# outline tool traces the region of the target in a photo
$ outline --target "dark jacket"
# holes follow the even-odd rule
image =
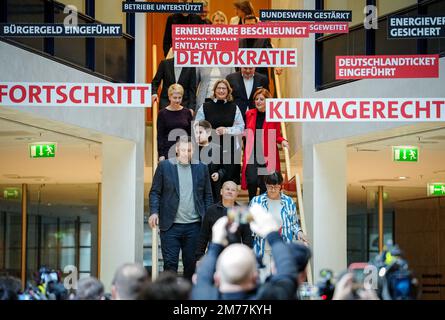
[[[166,57],[169,51],[172,46],[172,24],[205,24],[206,22],[201,19],[201,17],[195,14],[190,14],[186,16],[180,13],[176,13],[169,16],[167,20],[163,40],[163,46],[164,56]]]
[[[225,181],[226,175],[226,169],[221,159],[221,147],[211,141],[206,147],[199,146],[199,155],[195,151],[194,156],[196,155],[200,161],[207,165],[209,172],[210,178],[214,173],[218,173],[219,177],[217,181],[211,180],[212,191],[213,199],[215,203],[221,200],[220,192],[222,185],[222,181]]]
[[[159,213],[159,226],[161,231],[167,231],[173,224],[178,210],[179,202],[179,183],[176,159],[163,160],[159,163],[154,176],[152,185],[149,196],[150,214]],[[196,164],[191,164],[195,208],[202,218],[210,205],[212,205],[213,201],[209,175],[207,167],[201,163]]]
[[[174,58],[162,60],[160,63],[156,74],[152,81],[152,93],[157,95],[158,89],[162,81],[162,91],[161,89],[159,108],[161,109],[169,105],[168,89],[171,85],[176,83],[174,68]],[[183,67],[177,83],[181,85],[184,89],[184,93],[182,101],[182,106],[194,110],[196,106],[196,68]]]
[[[235,103],[239,108],[243,116],[244,122],[246,122],[246,111],[249,109],[255,108],[255,104],[253,100],[253,96],[256,90],[263,88],[269,89],[269,82],[267,77],[255,71],[254,77],[254,81],[252,91],[250,96],[248,98],[247,95],[246,90],[242,75],[240,71],[227,75],[226,79],[229,83],[232,89],[232,94]]]
[[[198,241],[196,253],[196,260],[199,260],[205,253],[208,244],[211,240],[212,236],[212,228],[215,222],[220,218],[227,215],[227,208],[223,206],[222,201],[209,207],[204,217],[201,227],[200,235]],[[242,243],[252,248],[253,246],[253,241],[252,234],[249,225],[240,225],[238,232],[233,236],[232,242]],[[238,206],[237,202],[235,205]]]
[[[282,300],[294,300],[297,288],[297,267],[290,250],[283,241],[278,232],[272,232],[266,238],[271,246],[274,259],[277,271],[267,282],[256,289],[248,292],[243,291],[230,293],[220,293],[214,285],[213,277],[216,267],[216,262],[219,255],[225,247],[217,244],[210,243],[207,253],[198,268],[197,273],[197,281],[192,290],[192,300]]]

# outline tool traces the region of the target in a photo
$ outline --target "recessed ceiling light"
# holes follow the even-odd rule
[[[405,180],[409,179],[409,177],[403,176],[399,176],[398,179],[401,180]]]

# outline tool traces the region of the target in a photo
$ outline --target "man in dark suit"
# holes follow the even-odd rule
[[[255,104],[253,100],[253,96],[256,90],[263,88],[268,89],[269,87],[269,82],[267,77],[255,71],[255,68],[250,68],[242,67],[240,71],[230,74],[226,78],[230,85],[232,89],[232,94],[235,103],[239,108],[242,114],[244,121],[246,121],[246,111],[249,109],[255,108]]]
[[[150,214],[149,225],[154,229],[159,223],[162,255],[164,260],[164,270],[170,270],[176,273],[178,268],[179,253],[181,249],[184,268],[184,277],[191,279],[195,268],[195,253],[202,219],[209,206],[213,204],[212,193],[208,169],[203,163],[191,164],[192,152],[192,143],[190,137],[181,137],[176,144],[177,157],[160,162],[155,173],[149,197]]]
[[[159,108],[161,109],[169,105],[168,89],[172,84],[179,83],[184,89],[184,95],[182,99],[182,105],[190,109],[195,110],[196,106],[196,69],[188,67],[174,67],[174,58],[162,60],[160,63],[156,74],[151,83],[152,87],[153,96],[152,100],[159,102]],[[157,95],[158,89],[161,84],[162,81],[162,87],[160,101]]]

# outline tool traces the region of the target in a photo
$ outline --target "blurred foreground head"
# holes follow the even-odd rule
[[[148,279],[148,275],[146,270],[142,265],[133,263],[129,263],[121,266],[116,272],[114,278],[112,282],[112,300],[136,300],[141,292],[142,288]]]
[[[256,258],[251,248],[242,244],[233,244],[224,249],[218,258],[216,267],[215,278],[215,282],[219,287],[220,292],[234,292],[242,290],[247,291],[255,288],[256,286],[258,274],[256,264]]]

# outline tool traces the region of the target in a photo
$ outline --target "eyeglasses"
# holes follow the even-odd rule
[[[281,189],[281,185],[266,185],[266,188],[270,190],[279,190]]]

